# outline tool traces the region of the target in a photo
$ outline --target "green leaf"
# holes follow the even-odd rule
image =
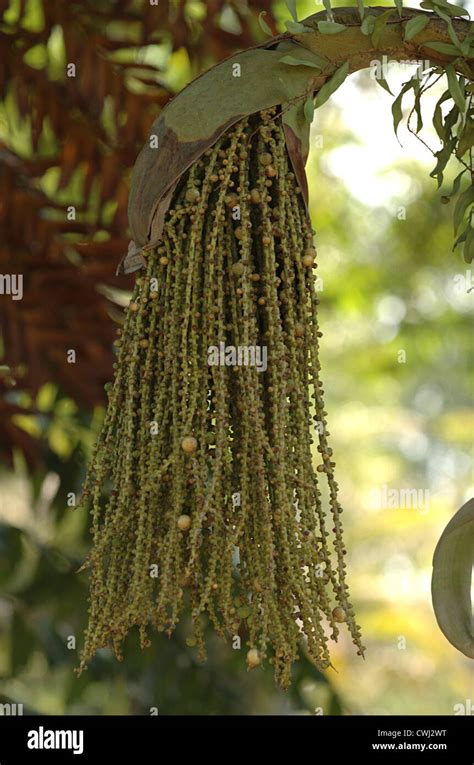
[[[425,42],[424,41],[423,46],[444,54],[449,55],[459,56],[459,52],[455,46],[451,44],[435,41]]]
[[[393,96],[393,94],[385,78],[383,77],[376,77],[375,80],[379,85],[391,95]]]
[[[433,125],[440,139],[444,141],[446,131],[443,122],[443,117],[442,113],[441,106],[445,101],[451,97],[449,90],[446,90],[440,98],[437,103],[434,111],[433,118]]]
[[[467,43],[467,47],[460,41],[456,33],[453,25],[450,19],[446,18],[448,29],[448,33],[451,40],[454,46],[462,53],[464,53],[464,49],[467,53],[469,46],[469,42]]]
[[[454,243],[452,250],[453,252],[459,244],[465,242],[467,235],[467,227],[457,238]]]
[[[455,103],[452,108],[446,116],[444,124],[445,130],[451,134],[451,129],[457,121],[459,115],[459,111],[458,107]]]
[[[361,31],[364,35],[369,36],[371,35],[375,27],[376,17],[372,15],[367,15],[364,19],[361,25]]]
[[[330,80],[323,85],[317,94],[315,101],[315,108],[319,107],[326,102],[333,93],[337,90],[347,77],[349,70],[349,62],[346,61],[334,74]]]
[[[462,52],[464,56],[468,56],[469,51],[471,47],[471,44],[474,40],[474,29],[472,26],[468,33],[465,37],[463,42],[460,45]]]
[[[287,148],[290,158],[291,164],[295,173],[298,184],[301,189],[306,206],[308,203],[308,187],[305,167],[309,152],[310,134],[310,123],[307,121],[304,110],[304,104],[300,101],[289,105],[283,104],[283,114],[282,119],[284,126]]]
[[[470,42],[466,37],[463,42],[459,44],[459,47],[464,57],[468,58],[471,50],[471,46]]]
[[[437,158],[437,164],[429,176],[437,178],[437,183],[439,189],[443,182],[443,172],[451,156],[457,140],[454,136],[448,140],[440,151],[435,154]]]
[[[418,134],[422,128],[423,124],[420,99],[421,99],[421,84],[419,80],[415,80],[414,87],[413,87],[415,95],[414,106],[415,111],[417,115],[417,122],[416,133]]]
[[[371,41],[375,48],[378,48],[383,33],[385,29],[386,25],[388,21],[394,13],[394,9],[389,9],[376,18],[373,31],[371,37]]]
[[[448,86],[450,93],[458,108],[461,114],[463,114],[466,108],[466,103],[463,90],[459,81],[455,70],[452,64],[448,64],[445,68],[448,81]]]
[[[399,17],[402,17],[403,11],[403,0],[394,0],[395,4],[396,7],[398,11]]]
[[[448,29],[448,33],[453,45],[463,54],[463,46],[460,41],[455,31],[450,17],[445,13],[438,8],[436,8],[436,12],[439,17],[446,22]]]
[[[333,13],[330,0],[322,0],[324,8],[326,9],[329,21],[333,19]]]
[[[291,66],[306,66],[316,68],[320,70],[323,69],[326,63],[321,57],[321,63],[319,64],[309,59],[299,59],[294,57],[290,55],[284,55],[280,60],[280,62]]]
[[[458,145],[456,149],[456,155],[460,160],[469,150],[474,144],[474,123],[471,117],[466,122],[462,131],[458,139]]]
[[[305,105],[301,101],[283,109],[282,122],[290,128],[296,140],[297,151],[296,152],[297,156],[292,158],[292,163],[294,167],[293,159],[296,159],[296,163],[300,165],[301,172],[304,176],[304,168],[309,152],[310,125],[306,119],[304,108]],[[288,144],[288,150],[291,156],[293,143]]]
[[[317,23],[318,31],[322,34],[337,34],[346,30],[348,28],[344,24],[340,24],[335,22],[327,21],[322,21]]]
[[[429,21],[429,16],[415,16],[408,21],[405,27],[404,38],[405,41],[409,41],[422,31],[428,25]]]
[[[403,98],[407,91],[415,87],[414,77],[407,82],[403,86],[399,94],[396,98],[392,105],[392,113],[395,136],[397,134],[398,127],[402,119],[403,115],[402,106]]]
[[[365,11],[364,0],[357,0],[357,3],[359,14],[361,21],[362,22],[364,18]]]
[[[267,35],[272,36],[273,36],[273,34],[270,28],[264,18],[265,15],[266,17],[266,11],[261,11],[258,17],[258,21],[261,28]]]
[[[304,114],[307,121],[310,125],[312,123],[314,115],[314,101],[312,96],[309,96],[306,100],[304,106]]]
[[[453,17],[460,16],[469,16],[469,12],[466,8],[450,3],[445,0],[431,0],[434,7],[435,12],[439,15],[439,8],[442,8],[444,12]],[[424,3],[419,4],[424,8]]]
[[[285,21],[285,26],[288,32],[295,34],[301,34],[306,33],[311,31],[311,29],[303,24],[299,22],[289,21]]]
[[[391,109],[392,113],[394,130],[396,137],[397,135],[398,127],[403,117],[402,103],[403,99],[404,91],[402,90],[396,98],[392,105]]]
[[[474,636],[471,597],[471,589],[472,569],[474,561],[474,499],[471,499],[455,514],[444,530],[434,552],[431,591],[434,612],[440,629],[451,644],[467,657],[474,658]]]
[[[465,173],[467,169],[466,167],[465,169],[460,172],[454,179],[451,191],[447,194],[445,194],[445,196],[450,198],[457,194],[459,191],[460,186],[462,177]]]
[[[296,8],[296,0],[285,0],[285,3],[294,21],[297,22],[298,20]]]
[[[467,234],[465,244],[463,250],[463,257],[466,263],[470,264],[474,259],[474,228],[469,223],[467,229]]]
[[[466,211],[470,204],[474,204],[474,186],[469,186],[460,196],[457,201],[454,211],[453,217],[454,233],[456,234],[463,220]]]

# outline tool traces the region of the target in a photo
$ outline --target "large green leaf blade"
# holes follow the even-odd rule
[[[129,201],[129,221],[134,243],[139,247],[148,246],[159,241],[165,213],[170,203],[174,185],[189,166],[231,126],[244,116],[281,104],[286,104],[309,93],[317,72],[309,66],[289,66],[280,60],[283,54],[305,59],[307,55],[301,45],[285,40],[283,47],[270,50],[260,47],[241,52],[221,62],[194,80],[166,105],[150,128],[150,137],[154,135],[158,151],[147,141],[137,158],[133,172]],[[237,63],[242,75],[233,79],[233,68]],[[315,60],[315,56],[309,55],[308,59]]]
[[[432,599],[435,615],[440,629],[452,645],[469,658],[474,658],[474,633],[471,596],[472,569],[474,562],[474,499],[471,499],[456,513],[446,527],[436,547],[433,559],[432,590]]]

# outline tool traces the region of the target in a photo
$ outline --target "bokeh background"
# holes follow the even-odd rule
[[[0,273],[25,275],[23,301],[0,296],[0,704],[23,704],[24,713],[82,714],[471,714],[474,685],[472,663],[447,642],[436,626],[430,599],[431,560],[436,542],[453,513],[473,494],[472,348],[474,273],[453,250],[452,213],[429,174],[435,163],[431,153],[403,128],[396,142],[391,123],[391,97],[365,72],[352,76],[314,118],[308,168],[312,214],[319,254],[323,376],[343,506],[351,591],[367,649],[365,661],[356,656],[349,640],[334,646],[334,669],[320,675],[304,656],[295,668],[291,691],[276,691],[270,667],[247,673],[243,655],[209,635],[209,661],[202,666],[186,642],[189,627],[184,621],[172,638],[155,637],[152,648],[141,654],[135,634],[129,637],[123,665],[104,649],[78,680],[74,672],[87,614],[87,574],[75,574],[89,547],[87,514],[71,508],[104,413],[104,384],[111,379],[113,336],[132,282],[130,277],[114,277],[115,268],[129,241],[126,210],[130,171],[151,123],[169,98],[200,72],[235,51],[265,39],[257,20],[261,10],[276,33],[289,15],[284,2],[232,0],[89,1],[9,0],[0,2]],[[395,95],[414,70],[406,65],[390,67],[388,79]],[[298,2],[299,18],[324,9],[323,5],[305,0]],[[435,91],[425,104],[427,122],[436,100]],[[67,349],[76,349],[77,364],[67,364]],[[418,501],[403,502],[404,492],[416,490]],[[428,128],[424,138],[436,150],[436,136]],[[75,78],[66,76],[68,64],[76,64]]]

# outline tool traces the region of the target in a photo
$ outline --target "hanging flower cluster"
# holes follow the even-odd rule
[[[341,517],[320,378],[316,253],[306,207],[290,165],[281,120],[273,108],[239,121],[196,161],[179,182],[168,210],[160,246],[148,252],[146,267],[139,277],[117,341],[118,357],[104,425],[87,478],[83,499],[92,499],[93,548],[85,565],[91,569],[90,619],[82,657],[81,670],[96,650],[112,643],[119,659],[121,642],[135,624],[139,627],[142,647],[149,645],[147,627],[172,633],[184,609],[191,610],[193,631],[188,640],[204,656],[204,614],[223,639],[239,635],[247,644],[247,663],[252,668],[268,657],[280,685],[287,686],[301,643],[318,668],[330,666],[329,637],[335,641],[344,622],[360,654],[364,651],[348,592]]]

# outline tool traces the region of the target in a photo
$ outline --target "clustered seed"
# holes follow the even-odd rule
[[[185,608],[191,612],[193,631],[187,641],[204,658],[205,615],[219,635],[228,640],[238,634],[247,646],[246,663],[251,669],[267,658],[273,665],[278,684],[288,687],[292,663],[297,659],[302,645],[318,668],[330,666],[329,637],[337,641],[341,621],[345,623],[360,654],[364,651],[348,593],[341,513],[320,379],[318,305],[315,277],[316,254],[311,226],[288,156],[281,120],[272,109],[239,121],[185,173],[175,191],[159,247],[147,253],[147,264],[137,281],[116,345],[118,356],[105,419],[86,478],[82,502],[91,500],[93,547],[84,566],[92,571],[89,618],[79,672],[98,649],[112,644],[120,660],[122,642],[133,625],[138,626],[142,646],[149,646],[148,627],[171,634]],[[207,350],[223,342],[227,346],[267,346],[267,371],[259,372],[255,366],[208,366]],[[320,480],[327,481],[328,507],[323,507]],[[315,443],[322,463],[314,470],[312,450]]]

